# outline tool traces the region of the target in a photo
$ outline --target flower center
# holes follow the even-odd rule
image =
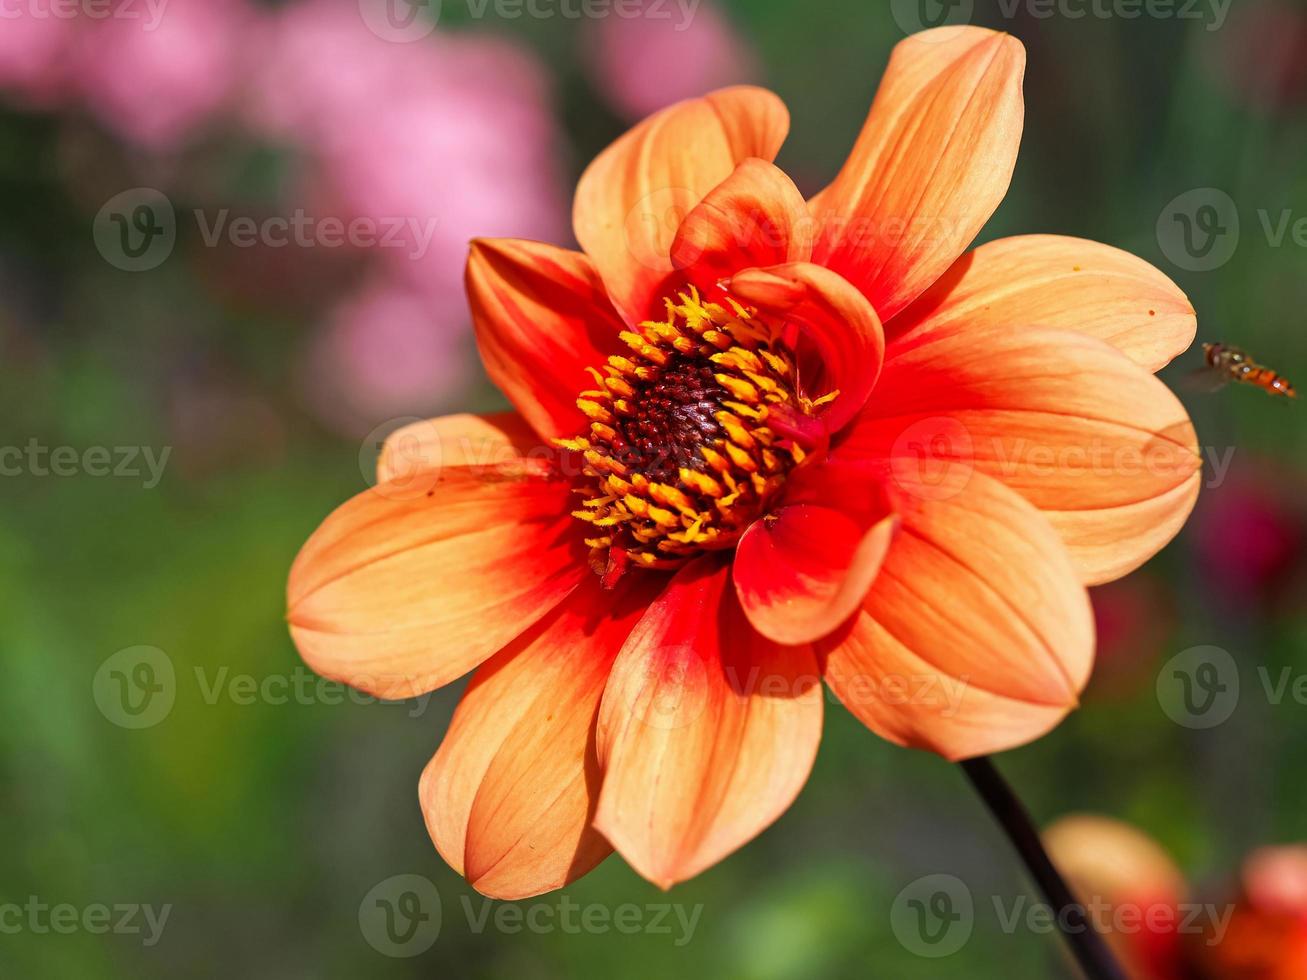
[[[631,354],[610,356],[602,372],[591,369],[598,387],[581,393],[577,405],[591,420],[587,434],[559,443],[582,454],[584,477],[579,488],[584,503],[573,515],[593,526],[597,535],[587,538],[593,567],[611,586],[628,567],[675,568],[704,551],[729,547],[762,512],[791,469],[805,458],[803,449],[768,424],[796,411],[807,414],[813,406],[795,392],[795,364],[774,330],[728,297],[725,305],[705,301],[693,290],[666,301],[667,320],[646,322],[620,335]]]

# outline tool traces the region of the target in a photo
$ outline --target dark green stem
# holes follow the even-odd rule
[[[998,823],[1003,829],[1054,912],[1066,943],[1088,980],[1127,980],[1126,975],[1089,919],[1083,905],[1077,901],[1049,857],[1027,811],[987,756],[964,761],[960,765]]]

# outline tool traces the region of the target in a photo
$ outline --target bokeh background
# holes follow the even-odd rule
[[[891,48],[915,25],[944,15],[1014,32],[1029,49],[1026,132],[1012,191],[982,237],[1041,230],[1098,239],[1138,253],[1175,278],[1199,310],[1199,339],[1240,344],[1288,377],[1307,384],[1307,7],[1285,0],[1155,4],[1110,3],[725,0],[632,2],[449,0],[414,10],[355,0],[115,0],[72,4],[14,0],[0,8],[0,446],[9,447],[0,499],[0,904],[120,905],[170,906],[163,930],[56,928],[25,910],[0,921],[2,977],[734,977],[739,978],[1068,976],[1055,937],[1001,919],[1029,890],[1018,866],[955,766],[878,741],[834,703],[810,785],[778,824],[717,868],[663,895],[614,858],[563,894],[577,907],[642,909],[636,931],[561,928],[560,895],[520,904],[544,929],[498,919],[430,847],[416,803],[416,779],[447,725],[460,685],[420,702],[363,705],[314,683],[286,637],[284,577],[298,547],[331,507],[365,487],[380,438],[409,418],[503,404],[476,362],[460,280],[469,237],[504,234],[568,243],[570,190],[586,161],[634,120],[676,99],[742,80],[769,85],[789,103],[794,127],[778,162],[810,193],[832,177],[860,126]],[[1184,394],[1210,458],[1200,509],[1179,539],[1141,571],[1096,593],[1101,659],[1082,709],[1046,739],[998,760],[1041,821],[1085,809],[1125,819],[1165,845],[1200,895],[1236,895],[1242,858],[1260,844],[1307,841],[1307,706],[1291,684],[1307,673],[1307,436],[1301,406],[1246,388]],[[921,877],[954,875],[974,897],[974,933],[953,956],[925,957],[895,930],[894,900]],[[425,877],[441,897],[439,937],[391,956],[359,908],[396,874]],[[1169,688],[1198,645],[1226,651],[1240,690],[1210,717],[1187,713]],[[241,235],[248,221],[309,219],[307,244]],[[135,715],[113,697],[143,662],[159,696]],[[341,243],[331,220],[391,239]],[[1192,351],[1165,374],[1180,389],[1200,358]],[[1187,212],[1206,238],[1178,235]],[[673,905],[659,927],[645,905]]]

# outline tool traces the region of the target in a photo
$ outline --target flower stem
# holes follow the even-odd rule
[[[1075,898],[1045,851],[1039,835],[1025,808],[988,757],[984,756],[960,762],[962,769],[1008,837],[1050,905],[1067,944],[1088,980],[1127,980],[1126,975],[1112,955],[1102,937],[1087,917],[1085,908]]]

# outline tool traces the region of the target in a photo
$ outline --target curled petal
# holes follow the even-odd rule
[[[895,339],[909,339],[930,330],[952,327],[1022,329],[1032,327],[1071,330],[1104,340],[1148,371],[1157,371],[1190,346],[1196,332],[1196,315],[1185,294],[1165,275],[1141,259],[1113,247],[1081,239],[1048,235],[1034,235],[1001,239],[981,246],[959,259],[952,268],[886,328]]]
[[[861,611],[844,631],[822,641],[827,683],[846,706],[872,730],[898,744],[931,750],[953,760],[1005,750],[1035,739],[1054,727],[1075,705],[1090,673],[1095,635],[1089,602],[1061,543],[1046,519],[1019,495],[980,473],[973,473],[964,492],[940,498],[932,485],[899,479],[893,505],[903,521]]]
[[[676,268],[684,270],[689,281],[704,291],[742,269],[805,261],[810,253],[807,204],[789,177],[771,163],[755,158],[743,161],[728,178],[711,191],[682,221],[671,247],[671,258]]]
[[[733,276],[727,287],[732,294],[765,315],[796,324],[800,341],[810,344],[818,356],[819,372],[815,377],[800,379],[809,396],[839,392],[821,415],[828,431],[838,431],[859,412],[879,377],[885,348],[883,331],[877,313],[857,290],[835,273],[810,263],[794,263],[762,269],[750,269]]]
[[[639,873],[665,889],[706,869],[764,830],[789,806],[808,776],[820,738],[822,707],[816,664],[810,647],[779,647],[752,631],[734,597],[727,565],[718,557],[703,557],[684,567],[634,630],[619,655],[603,697],[597,729],[599,756],[604,773],[595,825]]]
[[[410,697],[436,688],[466,673],[527,629],[571,591],[587,572],[583,550],[568,512],[572,497],[569,482],[524,463],[500,467],[453,467],[440,471],[424,494],[414,497],[409,486],[385,482],[349,500],[328,517],[303,547],[291,570],[288,586],[288,617],[292,637],[304,660],[318,673],[387,699]]]
[[[602,152],[581,176],[574,201],[573,222],[576,237],[599,271],[615,306],[632,326],[652,316],[674,269],[669,252],[679,225],[713,188],[729,177],[740,162],[752,157],[772,161],[788,130],[788,111],[775,95],[758,87],[738,86],[672,105],[643,121]]]
[[[466,271],[466,285],[480,354],[489,376],[543,439],[572,436],[586,428],[586,418],[575,405],[577,394],[592,383],[586,368],[598,367],[621,344],[617,336],[623,328],[589,259],[580,253],[540,243],[505,239],[479,239],[472,243]]]
[[[754,628],[778,643],[793,644],[812,642],[834,631],[858,609],[875,578],[898,525],[878,482],[859,472],[839,472],[840,467],[827,464],[799,474],[807,491],[752,525],[739,541],[732,574],[740,602]]]
[[[1004,326],[980,330],[954,323],[891,345],[881,382],[837,453],[843,456],[892,459],[894,477],[932,481],[938,495],[962,489],[973,471],[999,479],[1037,505],[1061,535],[1086,585],[1116,579],[1142,564],[1175,536],[1193,507],[1202,477],[1195,432],[1184,408],[1164,384],[1101,340],[1070,332]]]
[[[665,580],[655,575],[628,576],[615,591],[606,592],[591,575],[548,616],[477,670],[464,694],[440,748],[423,773],[419,794],[428,829],[440,853],[482,893],[501,899],[520,899],[558,888],[585,874],[611,852],[611,847],[591,825],[600,779],[594,744],[594,722],[611,665],[630,630]]]
[[[914,35],[896,45],[867,121],[842,171],[811,204],[820,226],[812,260],[833,269],[861,289],[886,323],[940,276],[966,250],[1006,193],[1016,161],[1024,114],[1021,87],[1025,63],[1024,47],[1013,37],[974,27],[949,27]]]

